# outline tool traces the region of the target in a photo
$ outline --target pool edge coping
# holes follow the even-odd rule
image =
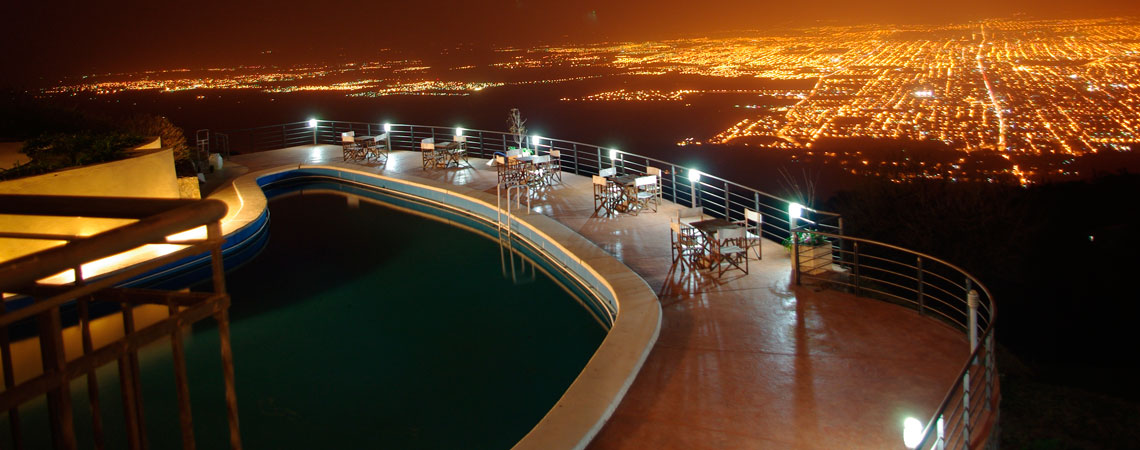
[[[540,238],[543,244],[535,247],[557,261],[547,244],[572,257],[580,266],[591,273],[598,284],[584,279],[600,292],[609,292],[616,313],[611,328],[589,361],[555,404],[544,416],[513,448],[520,449],[585,448],[604,426],[618,406],[644,364],[660,333],[662,313],[659,300],[646,281],[625,265],[580,234],[553,218],[539,214],[513,215],[512,222],[524,227],[530,232],[529,239]],[[453,197],[480,204],[488,210],[496,210],[494,195],[467,187],[448,184],[407,174],[397,178],[343,166],[323,164],[288,164],[243,174],[207,196],[226,202],[230,209],[223,221],[223,233],[228,235],[254,223],[267,207],[267,200],[258,181],[264,177],[309,169],[342,172],[386,182],[389,189],[396,187],[427,189],[446,197]],[[496,220],[477,211],[462,208],[488,220]],[[408,190],[392,189],[407,195],[422,196]],[[569,241],[561,242],[554,239],[555,234]]]

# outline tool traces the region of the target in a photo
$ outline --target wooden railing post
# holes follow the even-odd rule
[[[59,307],[43,312],[37,316],[43,373],[50,378],[62,372],[66,366],[66,361],[63,347],[61,322]],[[77,445],[75,437],[70,387],[68,383],[61,383],[59,387],[47,393],[50,424],[54,446],[57,450],[70,449],[75,449]]]

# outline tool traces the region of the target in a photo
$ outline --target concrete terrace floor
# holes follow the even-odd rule
[[[573,229],[630,267],[658,293],[663,312],[660,336],[629,392],[590,447],[595,449],[654,448],[742,448],[865,449],[902,448],[902,420],[912,415],[925,423],[944,396],[969,354],[964,334],[902,307],[813,286],[790,286],[791,260],[776,242],[763,241],[761,261],[752,254],[747,276],[732,270],[723,279],[671,270],[669,221],[679,207],[666,201],[657,213],[646,212],[636,216],[594,217],[590,178],[565,173],[562,182],[533,198],[531,214],[544,214]],[[496,171],[473,157],[471,168],[422,171],[419,152],[395,151],[386,165],[342,162],[340,146],[321,145],[297,147],[237,156],[206,185],[206,193],[242,173],[286,165],[319,163],[345,166],[398,178],[426,178],[495,193]]]

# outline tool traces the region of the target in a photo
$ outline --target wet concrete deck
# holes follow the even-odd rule
[[[679,207],[666,201],[656,213],[595,217],[590,179],[566,173],[562,183],[536,195],[530,213],[547,215],[581,234],[634,270],[658,293],[663,311],[661,335],[637,378],[611,419],[592,443],[591,448],[902,448],[902,422],[909,415],[925,421],[934,411],[968,355],[968,345],[962,333],[901,307],[813,286],[791,286],[791,260],[777,243],[764,240],[761,260],[752,255],[747,276],[735,270],[720,278],[672,269],[668,223]],[[390,176],[427,178],[494,193],[496,178],[494,169],[473,158],[472,168],[423,171],[419,153],[396,151],[386,165],[344,163],[338,146],[321,145],[291,148],[232,157],[230,166],[213,178],[223,181],[244,173],[278,166],[316,163],[339,165]]]

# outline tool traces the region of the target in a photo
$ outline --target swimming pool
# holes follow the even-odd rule
[[[301,180],[267,186],[272,218],[269,238],[260,255],[227,275],[243,443],[250,448],[390,447],[403,448],[508,448],[523,437],[552,407],[589,359],[606,334],[606,321],[577,299],[589,295],[581,286],[555,275],[549,262],[501,253],[498,242],[486,237],[493,227],[461,215],[342,182]],[[204,321],[185,342],[198,448],[225,448],[227,436],[216,335]],[[171,361],[166,346],[154,346],[142,354],[145,409],[149,419],[147,426],[152,448],[177,448],[179,437]],[[107,431],[121,430],[117,381],[112,367],[99,371]],[[537,270],[504,273],[505,256],[522,266],[538,261]],[[76,407],[77,434],[89,434],[84,408]],[[120,437],[108,436],[108,448],[125,447]],[[76,395],[76,406],[87,403]]]

